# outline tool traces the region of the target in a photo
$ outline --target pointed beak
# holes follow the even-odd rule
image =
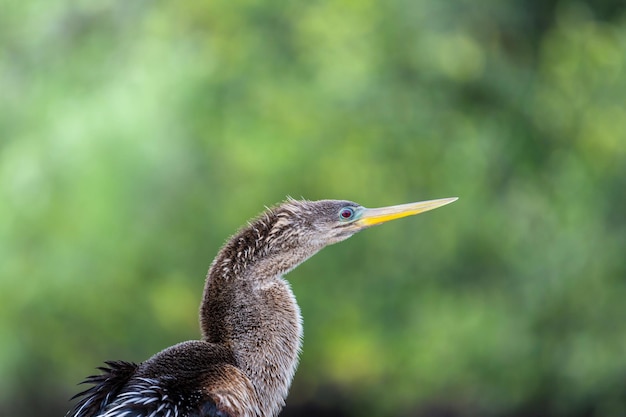
[[[452,198],[448,198],[424,201],[399,205],[371,209],[365,208],[362,212],[360,218],[354,223],[358,226],[363,227],[367,227],[384,223],[393,220],[422,213],[446,205],[455,201],[459,198],[453,196]]]

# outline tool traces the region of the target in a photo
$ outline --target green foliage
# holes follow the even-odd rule
[[[77,382],[105,359],[142,360],[177,341],[198,338],[197,311],[206,270],[223,241],[252,216],[285,197],[344,198],[375,206],[459,195],[455,205],[366,232],[321,253],[289,276],[305,317],[305,346],[289,404],[332,401],[320,396],[329,385],[345,393],[353,415],[395,415],[441,403],[455,415],[503,415],[530,409],[551,416],[620,416],[626,414],[626,317],[623,302],[626,297],[626,104],[626,12],[614,2],[482,2],[419,0],[259,3],[246,1],[132,2],[8,2],[0,14],[0,362],[0,413],[9,415],[62,414]]]

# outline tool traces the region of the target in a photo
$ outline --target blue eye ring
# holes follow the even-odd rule
[[[354,208],[350,207],[345,207],[339,210],[339,219],[342,221],[349,221],[353,219],[355,215],[355,211]]]

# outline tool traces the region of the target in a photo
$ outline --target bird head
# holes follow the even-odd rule
[[[361,230],[393,220],[425,212],[456,201],[455,197],[376,208],[366,208],[354,202],[337,200],[327,200],[311,201],[290,199],[278,207],[276,211],[278,219],[273,228],[272,232],[290,240],[297,240],[298,245],[306,245],[318,249],[344,240]]]

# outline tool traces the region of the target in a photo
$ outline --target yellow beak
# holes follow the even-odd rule
[[[424,201],[399,205],[370,209],[364,209],[359,219],[355,222],[358,226],[365,227],[376,225],[393,220],[422,213],[446,205],[455,201],[459,198],[453,196],[452,198],[448,198]]]

